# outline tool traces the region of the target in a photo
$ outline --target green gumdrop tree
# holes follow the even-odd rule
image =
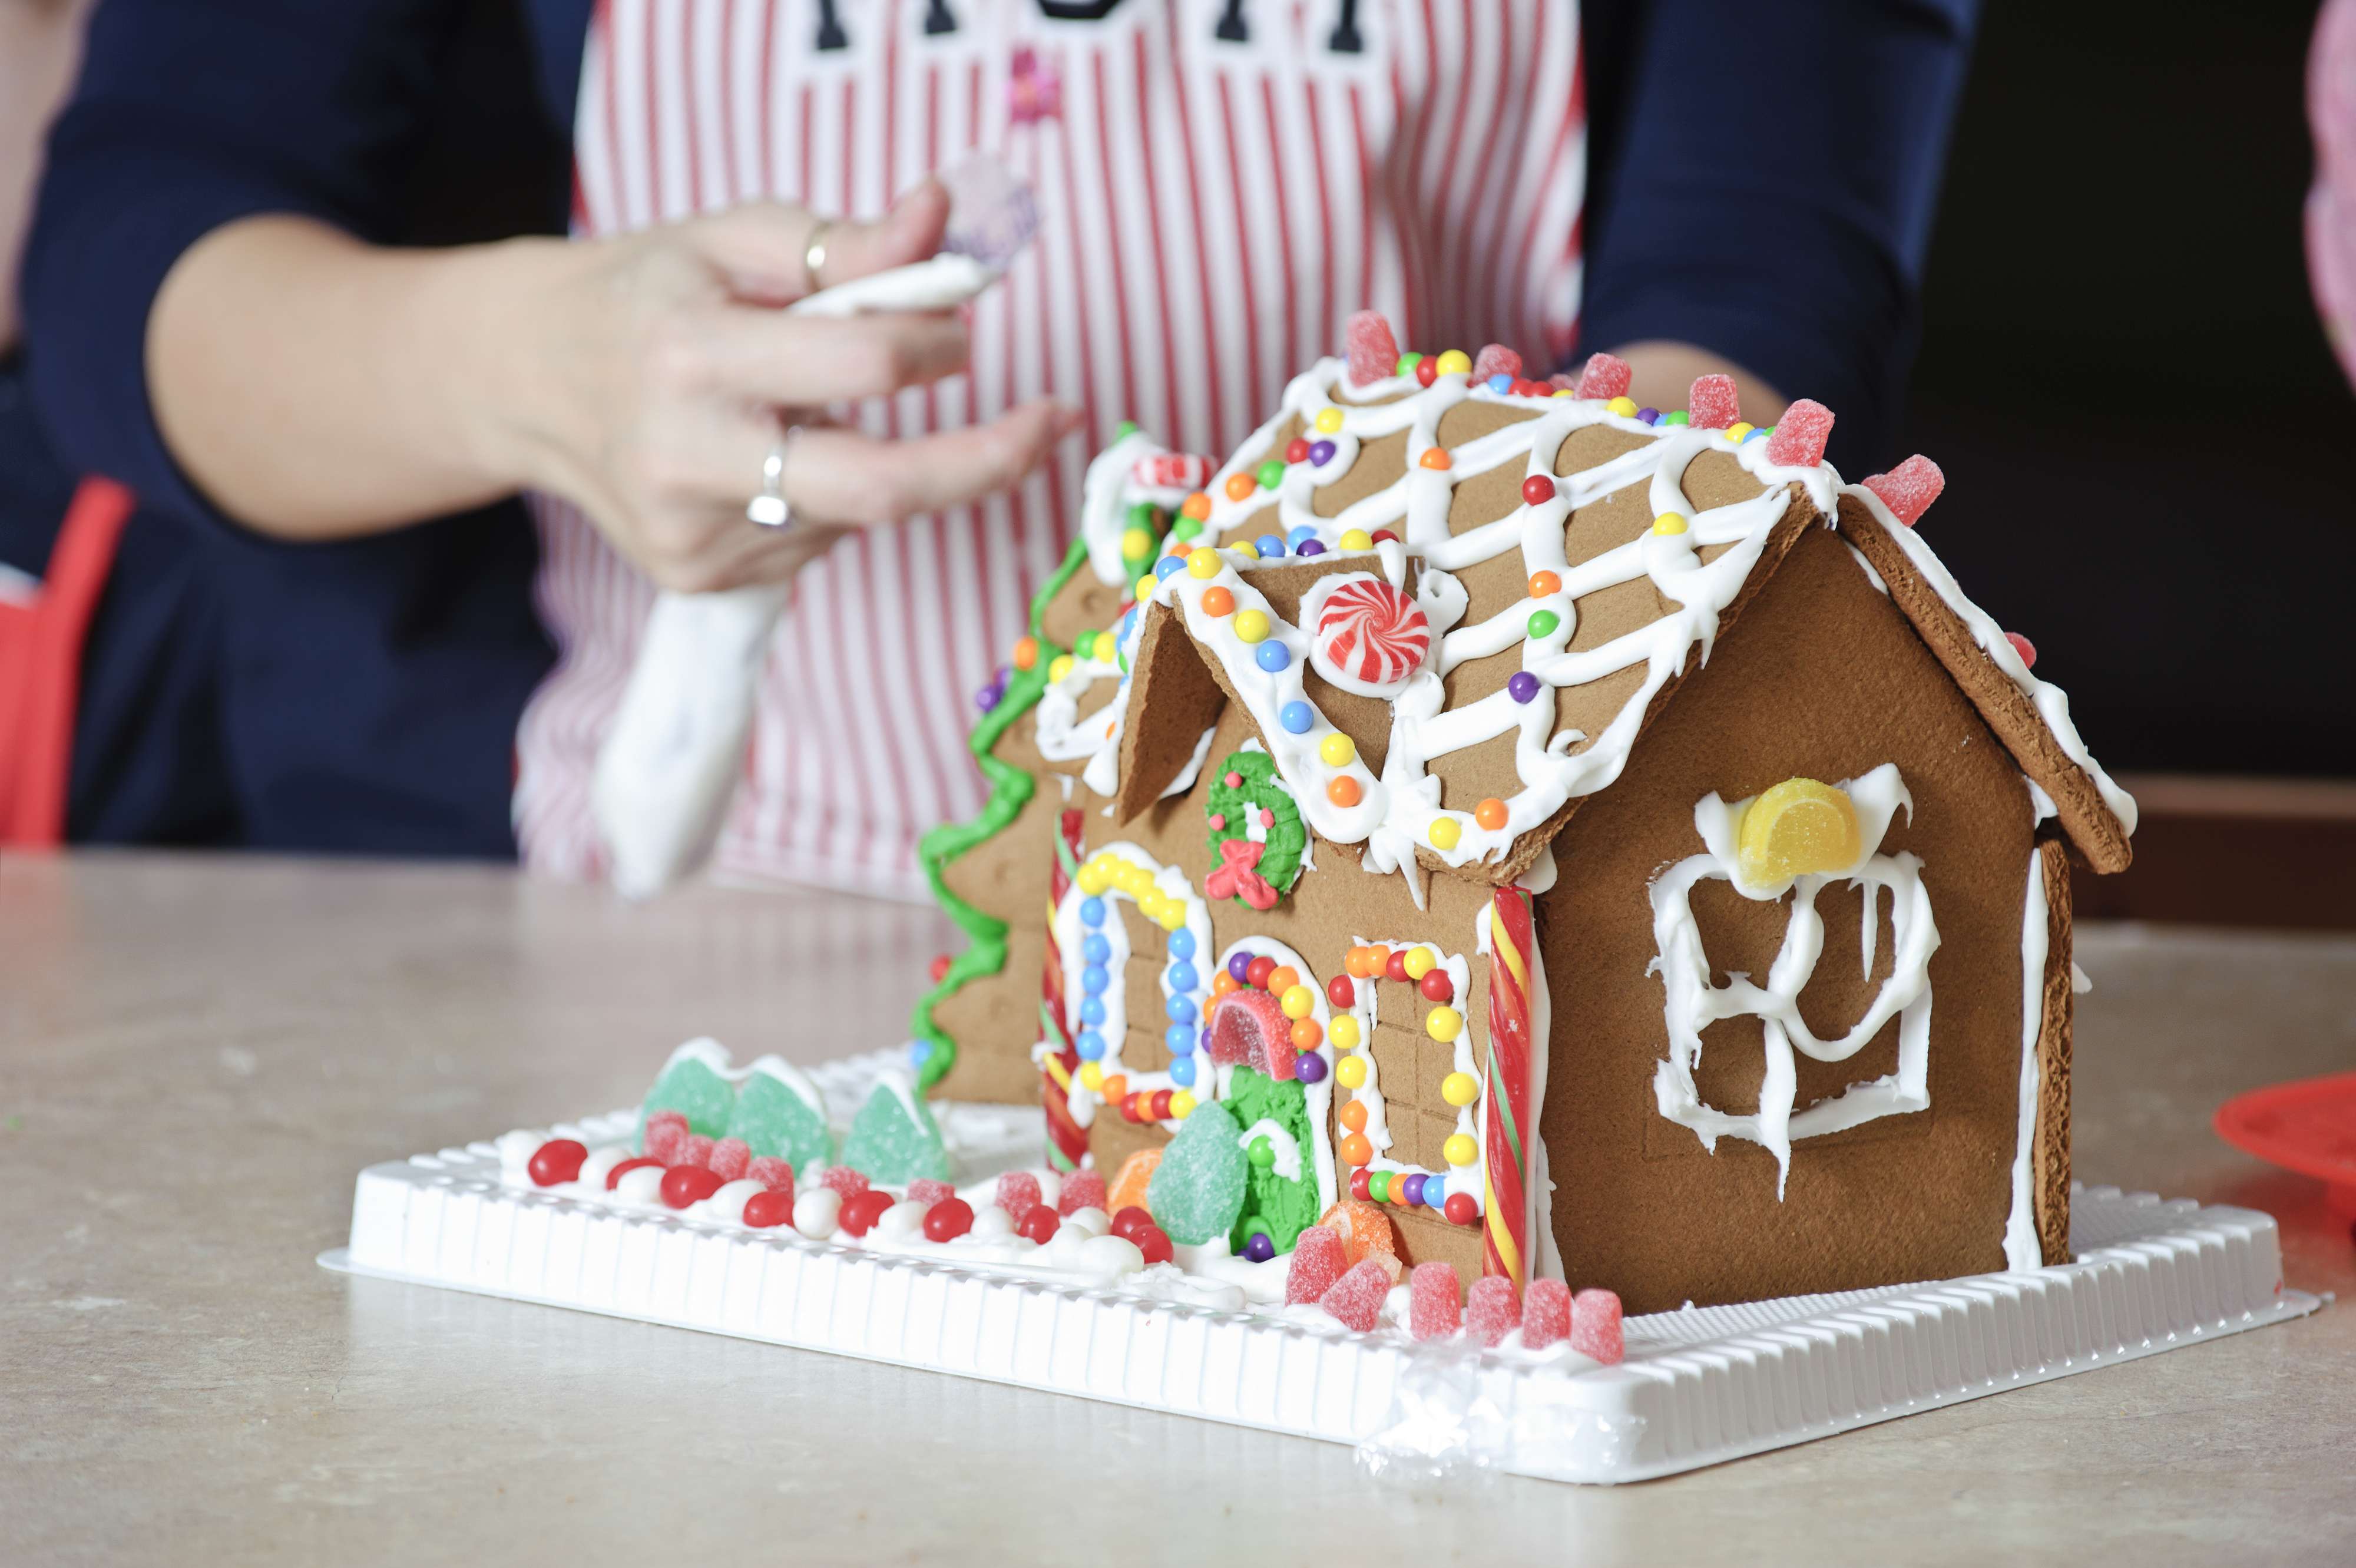
[[[1149,1184],[1146,1204],[1155,1222],[1174,1242],[1199,1246],[1230,1230],[1245,1200],[1248,1161],[1238,1143],[1239,1127],[1225,1105],[1212,1100],[1197,1104],[1166,1150]]]
[[[812,1169],[830,1163],[831,1150],[830,1134],[823,1116],[789,1086],[766,1072],[755,1070],[738,1093],[727,1135],[744,1141],[754,1155],[781,1158],[793,1166],[798,1176],[807,1177]]]
[[[951,1167],[935,1120],[909,1086],[880,1081],[853,1120],[841,1152],[841,1163],[866,1175],[872,1181],[899,1186],[918,1179],[948,1180]]]
[[[1280,1176],[1275,1167],[1247,1163],[1248,1176],[1242,1203],[1230,1231],[1230,1249],[1240,1256],[1253,1230],[1266,1230],[1280,1254],[1290,1252],[1301,1231],[1316,1223],[1319,1215],[1314,1149],[1304,1086],[1297,1081],[1277,1081],[1248,1067],[1236,1069],[1226,1103],[1237,1123],[1238,1135],[1265,1119],[1275,1122],[1292,1137],[1300,1153],[1301,1170],[1297,1178]]]
[[[676,1053],[644,1099],[638,1121],[637,1146],[642,1149],[647,1117],[659,1111],[676,1111],[685,1115],[693,1133],[716,1139],[727,1135],[735,1110],[735,1090],[730,1082],[697,1054]]]

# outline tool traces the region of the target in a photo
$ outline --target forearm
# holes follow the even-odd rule
[[[70,81],[87,0],[0,0],[0,350],[14,343],[17,327],[16,273],[40,160],[40,145],[49,120]]]
[[[1611,351],[1630,364],[1633,375],[1628,395],[1641,406],[1665,411],[1686,408],[1692,382],[1702,375],[1730,374],[1736,382],[1742,419],[1754,425],[1768,426],[1779,421],[1789,402],[1776,388],[1751,371],[1708,350],[1683,342],[1651,340],[1623,345]]]

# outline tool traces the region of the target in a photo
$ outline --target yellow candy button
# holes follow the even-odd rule
[[[1320,745],[1320,757],[1329,766],[1338,768],[1349,766],[1355,758],[1355,744],[1347,735],[1336,732],[1326,736]]]
[[[1656,517],[1651,532],[1657,536],[1664,536],[1682,534],[1687,532],[1687,521],[1678,513],[1667,512]]]
[[[1441,1090],[1442,1097],[1447,1103],[1459,1107],[1470,1106],[1479,1099],[1479,1081],[1468,1073],[1457,1072],[1449,1074],[1443,1080]]]
[[[1338,1049],[1347,1050],[1356,1047],[1360,1037],[1360,1027],[1355,1016],[1344,1015],[1333,1018],[1328,1028],[1328,1036]],[[1346,1087],[1356,1087],[1364,1079],[1364,1066],[1362,1061],[1355,1070],[1357,1077],[1354,1079],[1349,1076],[1349,1061],[1345,1060],[1338,1070]]]
[[[1156,921],[1165,931],[1174,931],[1185,924],[1187,912],[1183,901],[1176,899],[1167,899],[1154,918]]]
[[[1440,375],[1458,374],[1469,374],[1472,367],[1472,358],[1462,350],[1451,349],[1442,352],[1438,359],[1437,373]]]
[[[1316,993],[1305,984],[1296,984],[1286,991],[1280,999],[1280,1007],[1287,1017],[1298,1020],[1308,1018],[1315,1009]]]
[[[1443,852],[1452,851],[1458,845],[1462,833],[1461,824],[1452,818],[1444,816],[1434,820],[1429,831],[1429,840],[1434,847]]]
[[[1197,1106],[1197,1101],[1191,1091],[1182,1089],[1173,1094],[1169,1108],[1172,1120],[1184,1121]]]
[[[1187,557],[1187,570],[1191,575],[1198,579],[1206,579],[1217,575],[1224,566],[1217,552],[1207,547],[1194,549]]]
[[[1243,555],[1248,559],[1256,560],[1259,559],[1259,552],[1251,541],[1239,540],[1225,547],[1235,553]]]
[[[1155,543],[1154,536],[1150,531],[1141,528],[1130,528],[1122,534],[1122,547],[1124,558],[1131,561],[1146,559],[1152,554]]]
[[[1806,778],[1794,778],[1763,791],[1746,811],[1739,832],[1739,865],[1743,880],[1755,886],[1772,885],[1797,875],[1839,872],[1854,865],[1862,855],[1861,835],[1854,803],[1843,790]]]
[[[1320,411],[1315,419],[1316,429],[1323,434],[1330,435],[1339,433],[1344,421],[1341,409],[1330,407]]]
[[[1365,1058],[1360,1056],[1352,1055],[1344,1058],[1337,1065],[1335,1070],[1337,1079],[1343,1087],[1355,1090],[1364,1086],[1367,1074],[1367,1064]],[[1333,1024],[1336,1048],[1344,1048],[1338,1036],[1340,1026],[1345,1020],[1336,1018]]]
[[[1266,639],[1270,630],[1270,621],[1265,612],[1256,609],[1247,609],[1235,616],[1232,625],[1238,639],[1248,644],[1257,644]]]
[[[1443,1154],[1451,1166],[1470,1166],[1480,1157],[1477,1141],[1468,1134],[1457,1133],[1447,1139],[1443,1146]]]
[[[1072,655],[1065,654],[1056,657],[1049,665],[1049,681],[1059,682],[1068,676],[1075,666],[1076,660]]]
[[[1738,446],[1743,440],[1754,428],[1751,424],[1739,422],[1726,431],[1729,439]]]
[[[1353,529],[1344,532],[1338,542],[1339,550],[1349,552],[1360,552],[1373,550],[1374,542],[1370,535],[1364,530]]]
[[[1612,399],[1606,406],[1608,413],[1625,418],[1634,418],[1639,412],[1638,404],[1625,395]]]
[[[1093,1091],[1100,1090],[1103,1082],[1103,1071],[1098,1062],[1089,1061],[1082,1064],[1078,1076],[1084,1087]]]
[[[1450,1006],[1435,1007],[1426,1017],[1425,1025],[1428,1035],[1434,1039],[1445,1043],[1453,1041],[1462,1031],[1463,1020],[1461,1014]]]
[[[1151,573],[1139,577],[1133,592],[1133,597],[1136,602],[1142,603],[1151,598],[1157,585],[1155,578]]]
[[[1409,950],[1403,956],[1402,965],[1409,979],[1419,981],[1437,966],[1437,958],[1428,947],[1419,946]]]

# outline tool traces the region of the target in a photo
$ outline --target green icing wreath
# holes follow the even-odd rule
[[[1230,755],[1218,766],[1207,793],[1205,811],[1209,825],[1215,885],[1236,879],[1220,875],[1231,857],[1222,846],[1248,839],[1246,813],[1271,813],[1264,831],[1265,845],[1250,872],[1280,894],[1288,893],[1298,879],[1307,844],[1307,831],[1291,793],[1278,781],[1273,758],[1264,751],[1245,751]],[[1241,885],[1206,888],[1215,897],[1229,892],[1240,902],[1253,903]]]

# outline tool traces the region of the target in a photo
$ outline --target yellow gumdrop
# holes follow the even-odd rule
[[[1442,816],[1435,820],[1429,830],[1429,840],[1435,848],[1444,853],[1454,850],[1461,838],[1462,825],[1453,818]]]
[[[1374,549],[1374,542],[1370,535],[1365,530],[1352,529],[1344,532],[1338,542],[1340,550],[1352,552],[1367,551]]]
[[[1410,980],[1419,981],[1437,965],[1437,958],[1428,947],[1419,946],[1410,950],[1403,956],[1402,965]]]
[[[1287,990],[1280,1000],[1280,1008],[1287,1017],[1298,1020],[1308,1018],[1315,1009],[1316,993],[1305,984],[1297,984]]]
[[[1054,682],[1060,682],[1071,673],[1076,662],[1073,655],[1064,654],[1056,657],[1049,665],[1049,680]]]
[[[1360,1026],[1354,1016],[1345,1015],[1333,1017],[1328,1028],[1329,1037],[1337,1049],[1347,1050],[1356,1047],[1360,1037]],[[1350,1061],[1356,1058],[1344,1059],[1340,1069],[1345,1087],[1356,1087],[1357,1083],[1349,1078]],[[1364,1066],[1362,1061],[1355,1069],[1358,1082],[1363,1080]]]
[[[1432,1038],[1442,1043],[1452,1042],[1462,1031],[1463,1023],[1462,1016],[1453,1007],[1443,1006],[1434,1008],[1425,1020],[1427,1034]]]
[[[1473,365],[1470,356],[1459,349],[1451,349],[1442,352],[1438,358],[1437,375],[1469,374]]]
[[[1682,515],[1673,512],[1665,512],[1656,517],[1651,532],[1657,536],[1664,536],[1682,534],[1687,532],[1687,521]]]
[[[1339,433],[1344,421],[1341,409],[1329,407],[1318,413],[1315,421],[1316,429],[1323,434],[1331,435]]]
[[[1184,1121],[1198,1105],[1195,1097],[1188,1090],[1181,1089],[1173,1094],[1169,1108],[1172,1120]]]
[[[1443,1080],[1441,1094],[1447,1103],[1460,1108],[1472,1105],[1479,1099],[1479,1081],[1471,1074],[1457,1072],[1449,1074]]]
[[[1090,1061],[1082,1064],[1078,1076],[1083,1086],[1092,1091],[1100,1090],[1103,1080],[1102,1068],[1098,1062]]]
[[[1364,1087],[1367,1073],[1366,1058],[1352,1054],[1342,1058],[1335,1069],[1337,1080],[1344,1088],[1355,1090]],[[1336,1018],[1334,1022],[1334,1030],[1338,1036],[1340,1024],[1349,1020]],[[1342,1044],[1337,1036],[1334,1041],[1337,1047]]]
[[[1474,1138],[1468,1134],[1457,1133],[1448,1138],[1443,1146],[1443,1154],[1451,1166],[1467,1166],[1472,1165],[1479,1157],[1478,1144]]]
[[[1844,791],[1808,778],[1793,778],[1760,794],[1744,814],[1738,837],[1741,879],[1755,886],[1779,883],[1797,875],[1839,872],[1856,864],[1863,853],[1855,805]]]
[[[1231,624],[1237,638],[1246,644],[1257,644],[1266,639],[1270,630],[1270,620],[1265,612],[1256,609],[1247,609],[1237,614]]]
[[[1607,404],[1607,412],[1615,415],[1625,418],[1633,418],[1639,412],[1638,405],[1631,399],[1623,395],[1611,400]]]
[[[1320,756],[1328,766],[1338,768],[1348,767],[1355,758],[1355,745],[1350,736],[1338,731],[1325,736],[1320,746]]]
[[[1194,549],[1187,557],[1187,569],[1190,575],[1198,579],[1206,579],[1218,575],[1223,564],[1217,552],[1207,547]]]

